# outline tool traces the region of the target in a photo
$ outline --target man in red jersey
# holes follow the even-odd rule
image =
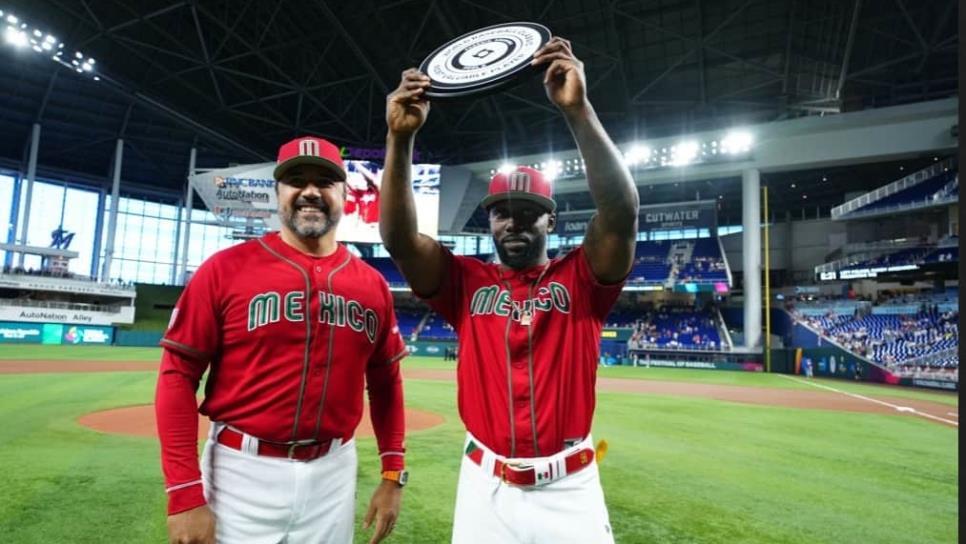
[[[424,94],[430,79],[414,69],[404,71],[400,85],[387,99],[387,154],[382,189],[380,232],[386,247],[414,291],[454,326],[460,339],[457,376],[459,412],[468,432],[460,474],[454,518],[453,542],[613,542],[590,433],[595,403],[595,379],[603,321],[619,294],[632,265],[637,227],[638,196],[634,181],[587,99],[584,72],[568,41],[556,37],[534,54],[533,65],[546,68],[544,84],[549,100],[562,112],[585,162],[589,189],[599,211],[589,223],[583,244],[562,258],[548,259],[546,243],[556,219],[551,183],[538,171],[524,167],[494,176],[481,206],[486,208],[500,264],[484,263],[472,258],[456,256],[436,241],[417,232],[414,202],[410,190],[411,156],[416,132],[426,121],[430,105]]]
[[[391,532],[400,508],[401,488],[405,483],[403,395],[398,361],[408,352],[398,330],[389,289],[382,276],[334,239],[345,199],[345,170],[337,147],[322,139],[302,136],[280,147],[275,175],[281,230],[218,252],[199,267],[177,303],[161,345],[164,350],[156,394],[156,413],[168,502],[168,525],[171,542],[349,543],[353,538],[357,462],[353,434],[363,414],[363,390],[368,387],[370,409],[383,471],[383,481],[373,494],[364,525],[376,524],[371,542],[379,542]],[[197,449],[198,411],[213,421],[199,470]],[[203,402],[197,407],[195,396],[202,375],[210,367]]]

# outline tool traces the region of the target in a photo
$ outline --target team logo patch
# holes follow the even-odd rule
[[[316,157],[320,156],[320,149],[319,142],[313,139],[304,139],[299,141],[299,155],[315,156]]]
[[[530,192],[531,188],[531,179],[530,175],[524,172],[513,172],[508,177],[508,187],[510,191],[515,191]]]

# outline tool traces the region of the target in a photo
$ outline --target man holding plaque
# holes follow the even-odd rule
[[[556,222],[552,185],[539,171],[524,167],[494,176],[482,205],[487,211],[500,265],[455,255],[432,238],[417,232],[417,221],[411,187],[411,160],[415,134],[426,121],[430,107],[426,94],[432,80],[414,68],[404,71],[399,87],[387,97],[387,150],[380,211],[380,231],[384,244],[411,287],[454,327],[460,339],[457,371],[459,412],[467,430],[454,515],[453,542],[614,542],[596,463],[604,448],[595,449],[589,432],[595,404],[595,380],[603,320],[616,300],[633,263],[639,198],[633,179],[586,97],[587,87],[583,67],[566,39],[555,37],[533,54],[532,67],[544,70],[543,81],[548,98],[564,116],[584,160],[589,188],[598,212],[590,222],[582,245],[563,257],[548,260],[547,239]]]

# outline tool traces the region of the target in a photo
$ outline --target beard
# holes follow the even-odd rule
[[[332,214],[328,207],[319,202],[298,201],[295,206],[284,211],[281,215],[282,222],[294,233],[300,238],[307,239],[317,239],[323,237],[337,225],[340,218],[339,214]],[[308,205],[318,207],[320,211],[315,213],[307,214],[299,213],[299,207]]]
[[[501,263],[515,270],[521,270],[532,266],[539,262],[545,252],[547,236],[538,236],[528,241],[521,238],[515,239],[527,242],[522,248],[511,251],[506,248],[503,243],[494,240],[494,244]]]

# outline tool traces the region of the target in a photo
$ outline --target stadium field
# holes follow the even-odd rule
[[[816,383],[842,391],[837,393],[779,375],[708,371],[614,367],[602,369],[593,438],[607,440],[610,448],[600,467],[616,542],[784,543],[859,542],[896,543],[949,543],[958,541],[958,426],[892,410],[873,413],[834,409],[838,397],[864,402],[845,393],[894,404],[900,399],[944,409],[947,421],[959,421],[956,396],[827,380]],[[0,529],[8,542],[165,542],[164,497],[156,439],[95,432],[76,421],[89,412],[152,402],[158,349],[3,346],[0,355],[0,465],[5,476],[6,492],[0,496]],[[413,476],[404,494],[402,516],[390,542],[417,543],[448,542],[463,432],[456,412],[452,362],[414,357],[404,362],[407,407],[443,415],[443,424],[408,434],[408,464]],[[807,394],[830,402],[829,406],[791,407],[704,397],[699,393],[727,391],[783,397]],[[374,439],[359,438],[360,466],[357,514],[360,520],[378,478]],[[12,360],[33,361],[39,366],[54,361],[76,367],[62,372],[1,372]],[[89,372],[84,367],[94,361],[134,362],[134,370]],[[357,527],[356,542],[367,542],[368,533]],[[695,389],[680,395],[682,384]]]

